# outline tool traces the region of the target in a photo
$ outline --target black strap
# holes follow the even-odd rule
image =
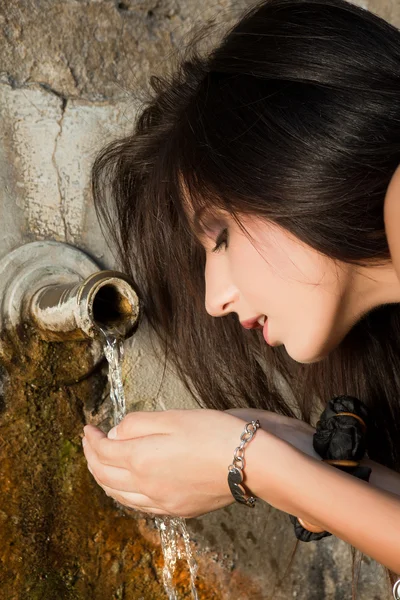
[[[313,439],[313,446],[316,452],[324,459],[360,461],[365,455],[367,447],[367,435],[369,424],[368,410],[365,404],[355,397],[343,395],[333,398],[323,412],[317,424]],[[295,516],[289,515],[290,519],[294,526],[296,538],[303,542],[316,541],[333,534],[327,532],[313,533],[303,528]],[[335,467],[368,482],[372,469],[364,466],[355,466],[349,467],[341,465]],[[347,412],[356,414],[361,420],[351,416],[337,414]],[[365,429],[362,422],[366,425]]]

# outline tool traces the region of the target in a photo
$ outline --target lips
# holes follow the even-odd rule
[[[264,314],[259,316],[245,321],[241,321],[241,325],[246,329],[263,329],[263,336],[268,345],[275,345],[269,340],[268,333],[268,318]],[[263,322],[263,325],[259,322]]]
[[[259,318],[264,316],[265,315],[261,315],[259,316],[249,320],[243,321],[241,321],[241,325],[246,329],[263,329],[263,326],[258,322]]]

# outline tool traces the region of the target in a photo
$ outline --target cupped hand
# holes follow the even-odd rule
[[[84,450],[89,469],[97,482],[107,494],[125,506],[150,513],[186,517],[198,516],[221,508],[234,502],[227,483],[228,467],[231,463],[235,449],[240,444],[240,436],[244,428],[243,420],[226,412],[206,409],[139,412],[128,413],[115,429],[116,438],[112,439],[97,428],[89,425],[85,427]]]

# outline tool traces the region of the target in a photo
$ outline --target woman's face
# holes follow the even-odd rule
[[[383,303],[400,301],[400,285],[391,268],[360,268],[325,257],[278,226],[256,217],[241,216],[240,221],[250,235],[250,239],[233,218],[222,212],[220,217],[207,221],[207,231],[200,239],[206,251],[205,281],[206,285],[205,307],[210,316],[219,317],[235,311],[241,322],[265,314],[268,318],[268,341],[273,346],[284,345],[289,355],[295,360],[302,363],[317,362],[327,356],[341,341],[359,319],[371,309]],[[212,252],[218,238],[223,241],[218,251]]]

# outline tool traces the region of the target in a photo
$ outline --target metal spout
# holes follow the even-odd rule
[[[140,302],[133,282],[123,273],[108,270],[100,271],[94,261],[80,250],[66,244],[46,241],[27,244],[15,250],[0,262],[0,331],[14,332],[21,323],[29,323],[34,326],[41,338],[48,341],[80,340],[99,337],[100,330],[115,330],[125,337],[130,336],[139,317]]]
[[[98,335],[100,329],[107,330],[117,330],[123,337],[127,337],[136,323],[139,313],[139,301],[130,281],[124,274],[116,271],[100,271],[93,274],[83,281],[75,284],[51,285],[42,288],[35,293],[31,300],[30,312],[42,338],[51,341],[57,341],[63,339],[82,339]]]

